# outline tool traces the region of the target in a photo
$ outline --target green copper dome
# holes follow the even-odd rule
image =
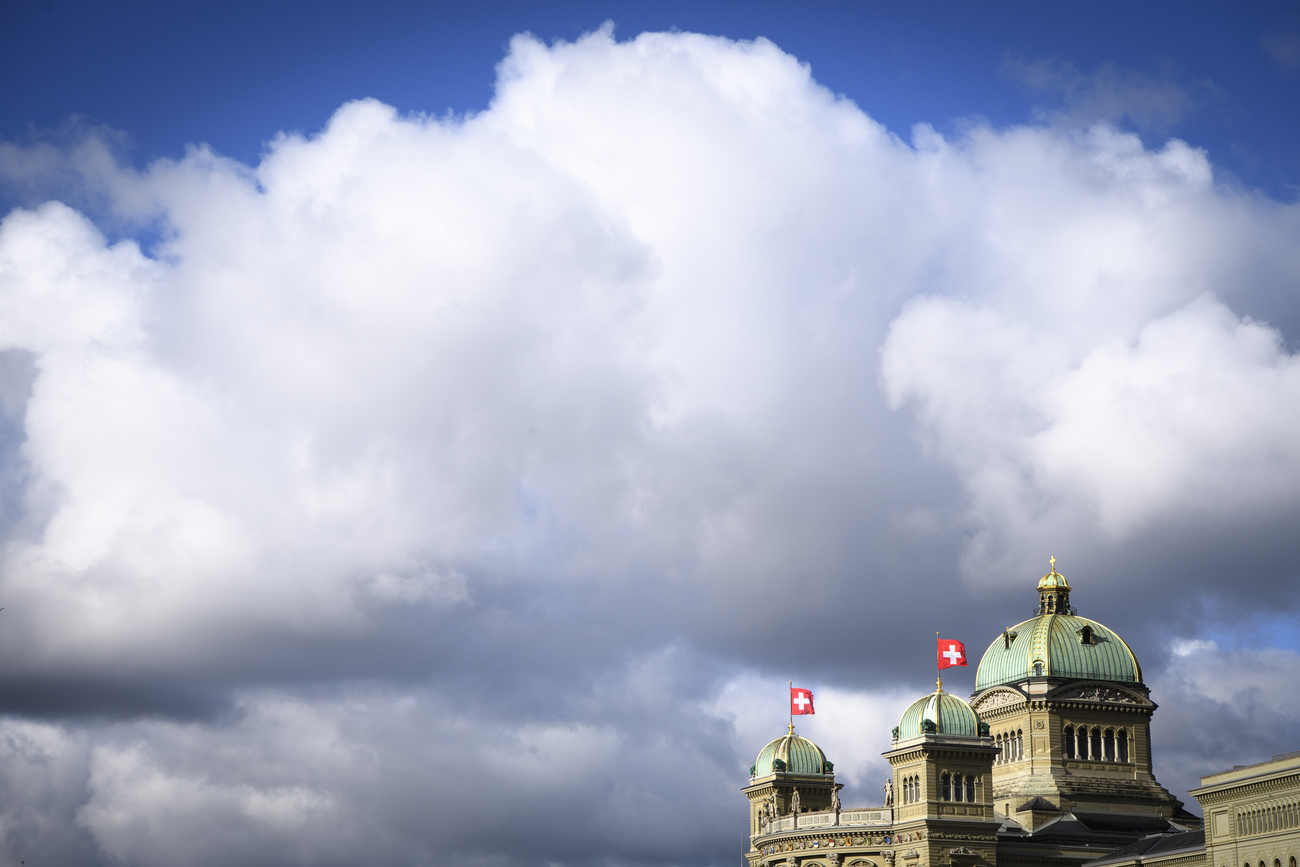
[[[833,767],[819,747],[811,741],[794,734],[794,726],[790,725],[789,733],[767,744],[759,754],[752,771],[753,775],[761,777],[777,771],[799,774],[832,774]]]
[[[898,739],[906,740],[928,733],[950,736],[971,737],[980,737],[979,721],[975,711],[963,699],[939,690],[912,703],[902,715],[898,728]],[[933,723],[933,731],[927,726],[926,722]]]
[[[1140,664],[1129,646],[1117,634],[1098,622],[1076,615],[1069,603],[1070,588],[1064,577],[1055,571],[1054,558],[1052,571],[1039,581],[1040,610],[1037,616],[1010,628],[992,642],[981,659],[976,676],[975,691],[979,691],[996,685],[1016,682],[1035,677],[1048,677],[1133,683],[1142,681]]]

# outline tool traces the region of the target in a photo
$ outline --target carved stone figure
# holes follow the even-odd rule
[[[833,789],[831,795],[831,809],[838,813],[841,809],[841,801],[838,793],[838,789]]]
[[[1136,704],[1140,701],[1128,693],[1103,687],[1093,686],[1086,686],[1058,693],[1052,698],[1069,699],[1078,699],[1102,702]]]
[[[801,801],[799,792],[797,786],[793,791],[791,799],[791,812],[797,815],[800,811],[800,805]]]
[[[894,799],[892,778],[888,778],[883,786],[884,796],[884,806],[892,808]]]

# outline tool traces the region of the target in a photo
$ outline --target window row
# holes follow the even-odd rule
[[[945,801],[964,801],[973,803],[977,801],[977,779],[974,775],[951,774],[945,771],[940,776],[940,798]]]
[[[1288,863],[1288,867],[1297,867],[1296,856],[1291,856]],[[1273,867],[1282,867],[1282,863],[1280,859],[1273,859]],[[1258,867],[1268,867],[1265,861],[1258,861]],[[1252,863],[1248,861],[1243,863],[1243,867],[1252,867]]]
[[[1300,827],[1300,801],[1284,804],[1259,807],[1239,812],[1237,816],[1237,834],[1241,836],[1264,833]]]
[[[920,780],[918,776],[909,776],[902,779],[902,800],[904,804],[917,803],[920,799]]]
[[[1016,730],[998,734],[995,739],[995,745],[999,747],[1000,751],[994,761],[999,764],[1017,760],[1023,757],[1023,737],[1022,730]]]
[[[1125,763],[1129,762],[1130,742],[1127,730],[1121,729],[1082,726],[1076,727],[1067,725],[1064,729],[1063,736],[1065,756],[1068,759],[1117,762]]]

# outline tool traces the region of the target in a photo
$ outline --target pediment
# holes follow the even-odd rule
[[[979,695],[971,704],[972,708],[979,712],[989,711],[1013,704],[1022,704],[1027,701],[1027,697],[1020,691],[1007,687],[994,687]]]
[[[1050,701],[1072,701],[1142,706],[1153,706],[1150,700],[1138,694],[1111,683],[1090,682],[1086,683],[1067,684],[1048,694],[1045,698]]]

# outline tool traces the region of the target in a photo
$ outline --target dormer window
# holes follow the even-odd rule
[[[1043,663],[1039,660],[1034,660],[1033,666],[1034,676],[1039,677],[1043,676]]]
[[[1079,632],[1082,645],[1094,645],[1094,632],[1091,626],[1084,625]]]

